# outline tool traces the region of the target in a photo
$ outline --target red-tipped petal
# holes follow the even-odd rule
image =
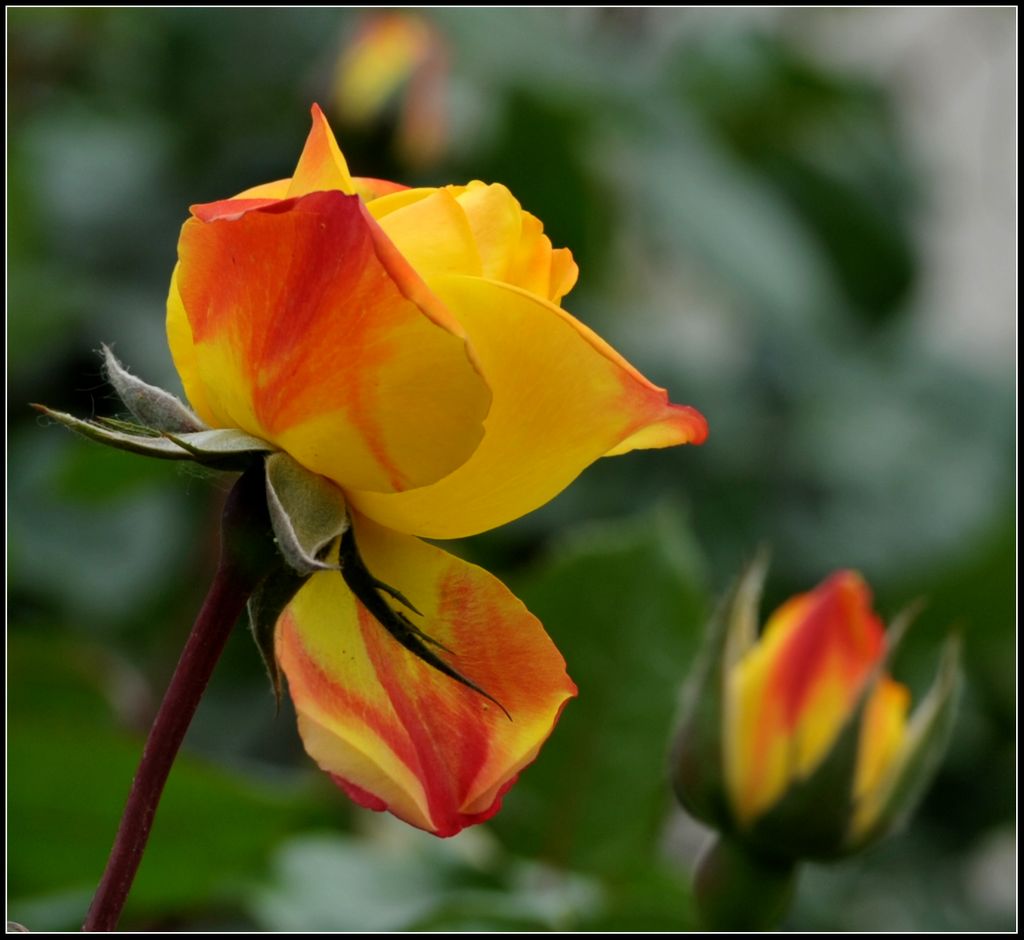
[[[338,573],[315,574],[278,621],[277,653],[299,716],[300,729],[307,751],[358,804],[375,810],[385,808],[411,824],[444,837],[493,816],[520,771],[533,760],[575,688],[565,672],[565,663],[538,621],[495,577],[432,546],[356,517],[358,546],[368,571],[402,592],[423,614],[408,614],[418,628],[451,651],[439,653],[457,670],[499,701],[511,716],[511,721],[495,704],[428,665],[398,643],[355,599]]]
[[[705,419],[694,409],[669,403],[666,391],[652,384],[598,336],[562,309],[526,291],[482,278],[438,275],[428,282],[463,325],[494,396],[483,442],[467,462],[436,484],[395,495],[350,492],[351,500],[363,513],[392,528],[432,538],[453,538],[467,536],[504,524],[546,503],[598,457],[632,448],[703,442],[708,430]]]

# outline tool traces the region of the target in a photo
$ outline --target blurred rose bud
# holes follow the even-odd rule
[[[791,598],[772,615],[758,637],[758,607],[767,564],[761,557],[748,568],[712,620],[703,657],[690,685],[673,757],[673,781],[679,800],[689,812],[720,831],[732,847],[739,846],[752,864],[783,871],[801,858],[830,859],[864,848],[907,818],[929,781],[943,753],[953,715],[958,672],[958,645],[955,637],[947,643],[933,688],[909,718],[910,692],[887,674],[888,660],[908,617],[887,634],[872,608],[870,590],[858,573],[840,570],[810,592]],[[698,884],[727,887],[729,880],[721,848],[707,855],[716,871],[698,873]]]
[[[934,686],[909,719],[909,691],[886,674],[887,659],[894,645],[871,606],[870,590],[858,574],[845,570],[832,575],[811,592],[791,598],[772,615],[758,638],[758,607],[766,566],[763,557],[750,566],[714,617],[700,667],[690,687],[674,758],[674,781],[679,799],[692,814],[774,856],[828,858],[854,851],[882,836],[908,815],[927,784],[943,752],[953,713],[958,670],[958,644],[954,638],[947,644]]]
[[[394,146],[398,157],[411,166],[422,167],[436,162],[445,148],[447,133],[446,95],[447,55],[440,33],[426,20],[414,14],[391,12],[368,15],[338,59],[333,82],[332,109],[341,123],[353,128],[367,128],[394,120]]]

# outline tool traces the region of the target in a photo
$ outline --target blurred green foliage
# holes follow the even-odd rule
[[[369,130],[336,129],[355,172],[412,182],[502,180],[581,263],[581,284],[566,302],[657,381],[708,415],[712,434],[706,446],[603,460],[545,509],[456,548],[510,583],[544,622],[566,657],[581,694],[493,822],[444,843],[349,807],[303,756],[290,714],[277,717],[257,654],[242,632],[232,640],[169,785],[124,925],[168,929],[384,930],[683,929],[692,926],[686,874],[698,838],[669,800],[664,768],[676,701],[710,603],[761,540],[775,548],[769,605],[808,587],[838,566],[861,568],[887,617],[919,594],[931,602],[900,656],[899,673],[919,692],[948,625],[963,627],[969,688],[949,757],[910,834],[843,866],[809,873],[790,921],[802,929],[1008,929],[1014,912],[993,873],[1012,869],[1015,818],[1014,409],[1011,373],[935,351],[914,298],[924,259],[920,221],[934,187],[884,83],[834,68],[788,36],[739,11],[474,10],[425,10],[448,45],[449,142],[443,163],[411,170],[392,149],[394,111]],[[185,208],[289,173],[306,131],[311,100],[330,106],[333,63],[363,14],[352,10],[24,9],[8,11],[9,914],[34,929],[76,928],[102,869],[143,736],[210,574],[222,481],[105,450],[36,422],[29,400],[87,415],[115,411],[94,352],[103,341],[147,381],[178,387],[163,336],[163,302]]]

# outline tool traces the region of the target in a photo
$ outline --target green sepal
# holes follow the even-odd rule
[[[144,426],[113,419],[84,420],[37,404],[32,404],[38,411],[61,424],[93,440],[121,450],[161,459],[193,461],[216,469],[229,470],[243,470],[251,465],[253,456],[265,454],[275,449],[271,444],[239,430],[231,429],[213,429],[177,434],[161,433]]]
[[[286,453],[278,452],[266,458],[266,480],[267,502],[279,550],[289,566],[299,574],[307,576],[318,570],[338,570],[338,565],[323,561],[321,557],[329,546],[348,529],[350,524],[344,495],[340,488],[323,477],[305,469]]]
[[[718,606],[708,623],[705,642],[694,671],[684,690],[681,722],[673,744],[670,773],[675,793],[682,806],[697,819],[719,828],[732,828],[732,815],[728,804],[723,761],[723,720],[727,678],[732,668],[756,640],[760,601],[769,562],[768,552],[762,548],[747,566]]]
[[[252,456],[275,452],[275,448],[272,444],[238,429],[226,428],[222,429],[211,429],[192,433],[176,434],[164,432],[162,436],[181,447],[197,462],[223,465],[217,462],[243,458],[247,461],[241,466],[250,467]]]
[[[163,432],[187,433],[205,430],[207,426],[181,401],[174,395],[158,387],[149,384],[128,372],[116,358],[108,346],[102,345],[102,351],[107,378],[124,404],[141,425]]]
[[[955,715],[961,681],[960,668],[960,637],[954,634],[945,642],[936,676],[931,687],[912,715],[901,752],[893,766],[887,783],[888,793],[877,818],[858,838],[849,840],[848,851],[857,851],[900,828],[907,822],[930,783],[946,750]]]
[[[275,648],[275,628],[281,614],[307,580],[308,576],[299,575],[287,564],[282,563],[267,575],[250,597],[247,606],[250,630],[266,669],[278,709],[282,698],[281,675]]]

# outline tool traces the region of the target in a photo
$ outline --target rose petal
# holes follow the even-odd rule
[[[653,385],[589,329],[562,310],[526,292],[481,278],[441,276],[429,280],[432,288],[463,324],[494,397],[482,444],[465,464],[432,486],[394,495],[353,492],[348,495],[361,512],[392,528],[432,538],[464,537],[504,524],[548,502],[594,460],[649,431],[658,435],[660,445],[703,441],[707,423],[695,409],[669,404],[665,391]]]
[[[370,210],[402,253],[425,279],[440,273],[479,275],[524,289],[556,304],[575,285],[578,269],[568,249],[554,250],[538,219],[525,211],[505,186],[474,181],[464,186],[448,186],[441,189],[411,189],[390,194],[371,203]],[[459,267],[446,256],[443,264],[437,263],[437,232],[450,230],[453,224],[449,220],[434,221],[439,211],[440,193],[455,201],[465,221],[459,227],[458,238],[461,243],[467,233],[474,250]],[[451,206],[445,205],[445,213],[451,213]]]
[[[368,203],[383,196],[406,190],[410,187],[400,183],[368,177],[353,177],[353,183],[356,192]]]
[[[417,272],[424,277],[439,273],[481,275],[481,259],[465,214],[455,198],[444,190],[435,190],[418,198],[402,193],[391,196],[389,202],[393,204],[403,197],[409,202],[381,217],[377,208],[384,200],[376,200],[369,209],[396,247]]]
[[[535,216],[523,210],[519,202],[505,186],[474,181],[463,187],[447,187],[453,192],[465,212],[482,258],[484,276],[520,287],[557,304],[575,283],[578,269],[568,249],[553,250],[551,241],[543,232],[543,225]]]
[[[807,777],[826,755],[852,711],[866,680],[884,652],[884,627],[871,609],[870,591],[860,577],[853,572],[838,572],[813,591],[790,599],[772,615],[758,644],[734,667],[727,681],[724,739],[726,779],[739,820],[749,822],[773,804],[795,779]]]
[[[487,185],[479,181],[474,181],[463,187],[449,187],[466,217],[478,246],[483,265],[483,276],[496,280],[509,282],[547,297],[546,290],[536,291],[531,285],[520,283],[509,277],[513,259],[522,234],[523,214],[521,206],[506,187],[499,184]]]
[[[311,107],[312,127],[291,180],[287,196],[301,196],[311,192],[339,190],[347,194],[353,194],[355,190],[346,162],[324,115],[319,106],[315,104]]]
[[[908,688],[886,676],[882,676],[868,701],[859,744],[858,761],[853,793],[855,810],[851,825],[851,833],[854,837],[868,830],[881,811],[887,776],[906,738],[910,696]]]
[[[439,192],[438,188],[428,187],[405,187],[382,193],[368,203],[367,208],[371,215],[379,222],[388,215],[413,204]]]
[[[280,201],[225,220],[186,222],[179,245],[180,262],[168,302],[168,336],[187,394],[200,416],[213,427],[236,427],[276,444],[309,469],[345,486],[388,491],[431,483],[465,461],[479,443],[490,394],[470,359],[462,329],[385,238],[357,198],[333,192]]]
[[[291,178],[279,180],[252,187],[236,195],[233,199],[261,199],[276,200],[288,198],[288,190],[291,184]]]
[[[513,720],[486,698],[427,665],[393,639],[354,598],[338,573],[314,574],[283,615],[277,629],[277,653],[299,716],[299,729],[308,752],[361,806],[388,810],[413,825],[446,837],[498,811],[503,795],[549,735],[566,701],[577,693],[562,658],[539,623],[501,583],[486,572],[419,540],[395,533],[356,516],[358,548],[370,573],[402,592],[424,615],[408,614],[418,627],[452,651],[440,655],[505,706]]]

